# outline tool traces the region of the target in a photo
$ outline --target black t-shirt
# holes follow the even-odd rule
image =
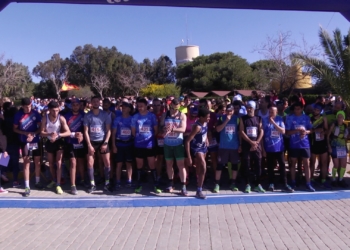
[[[257,116],[253,116],[253,117],[246,115],[244,116],[242,116],[242,120],[245,134],[249,137],[250,140],[255,141],[256,141],[260,134],[260,129],[259,131],[261,121],[261,117]],[[249,149],[252,147],[251,146],[246,140],[242,139],[242,148],[245,149]]]

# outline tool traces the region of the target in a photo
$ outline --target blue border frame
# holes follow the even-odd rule
[[[310,193],[308,192],[282,193],[250,194],[224,195],[208,195],[206,200],[201,200],[194,197],[131,197],[123,198],[117,197],[95,198],[40,198],[6,198],[5,195],[0,198],[0,208],[83,208],[100,208],[123,207],[152,207],[175,206],[189,206],[212,205],[237,204],[267,203],[276,202],[289,202],[304,201],[327,200],[334,200],[350,198],[350,190],[344,191],[331,191]]]

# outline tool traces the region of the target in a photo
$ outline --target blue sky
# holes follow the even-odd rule
[[[186,40],[186,15],[188,22],[189,43],[199,45],[201,54],[207,55],[216,52],[224,52],[231,51],[251,62],[263,59],[261,55],[252,50],[265,41],[267,35],[275,35],[280,31],[291,32],[294,40],[299,41],[303,34],[309,45],[318,44],[318,33],[320,24],[329,31],[339,28],[344,34],[350,27],[348,21],[338,13],[277,11],[239,10],[157,7],[140,7],[89,5],[41,4],[20,4],[12,3],[0,13],[0,54],[4,55],[6,59],[10,59],[28,66],[31,71],[39,61],[48,60],[54,53],[58,53],[63,57],[68,57],[76,46],[87,44],[99,45],[108,47],[116,46],[120,52],[132,55],[138,62],[147,57],[151,59],[157,58],[163,54],[167,55],[175,62],[175,47],[181,44],[182,39]],[[35,77],[33,81],[39,81]]]

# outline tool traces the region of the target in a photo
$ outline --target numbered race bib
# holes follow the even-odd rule
[[[257,136],[257,127],[247,127],[247,136],[249,137],[256,138]]]
[[[231,125],[225,127],[225,133],[228,134],[235,134],[236,133],[235,128],[236,127]]]
[[[122,128],[121,131],[121,135],[124,136],[130,136],[131,134],[131,130],[127,128]]]
[[[274,129],[272,130],[271,131],[271,138],[279,138],[280,136],[280,132]]]
[[[141,132],[139,133],[149,133],[150,131],[150,126],[144,126],[140,127],[139,131]]]
[[[164,139],[159,139],[157,140],[158,144],[159,147],[163,147],[164,145]]]
[[[324,138],[323,134],[322,136],[320,132],[315,132],[315,137],[316,141],[322,141]]]
[[[38,149],[38,143],[27,143],[28,150],[30,151]]]
[[[169,138],[177,138],[178,137],[178,133],[174,132],[170,132],[167,136]]]
[[[336,128],[335,126],[334,136],[339,136],[340,132],[340,128],[337,126]]]
[[[92,126],[94,127],[90,127],[90,132],[93,133],[100,133],[102,131],[101,126]]]
[[[73,148],[75,149],[79,149],[83,148],[83,144],[73,144]]]
[[[301,129],[305,130],[305,127],[302,125],[295,125],[295,129],[297,130]]]
[[[337,158],[346,158],[347,154],[346,149],[345,147],[337,147],[336,150],[337,154]]]

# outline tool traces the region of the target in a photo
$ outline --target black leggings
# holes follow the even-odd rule
[[[258,150],[254,151],[246,150],[243,151],[243,155],[242,159],[243,159],[242,165],[243,169],[242,169],[245,182],[246,185],[250,184],[250,162],[252,159],[254,167],[253,165],[253,167],[255,176],[255,185],[261,184],[261,161],[262,161],[260,148],[259,150],[259,147]]]
[[[269,184],[273,184],[274,182],[274,170],[276,161],[278,162],[279,166],[281,179],[282,179],[285,185],[287,184],[286,172],[285,165],[284,156],[284,152],[268,152],[266,153],[267,157],[268,174],[269,178]]]

